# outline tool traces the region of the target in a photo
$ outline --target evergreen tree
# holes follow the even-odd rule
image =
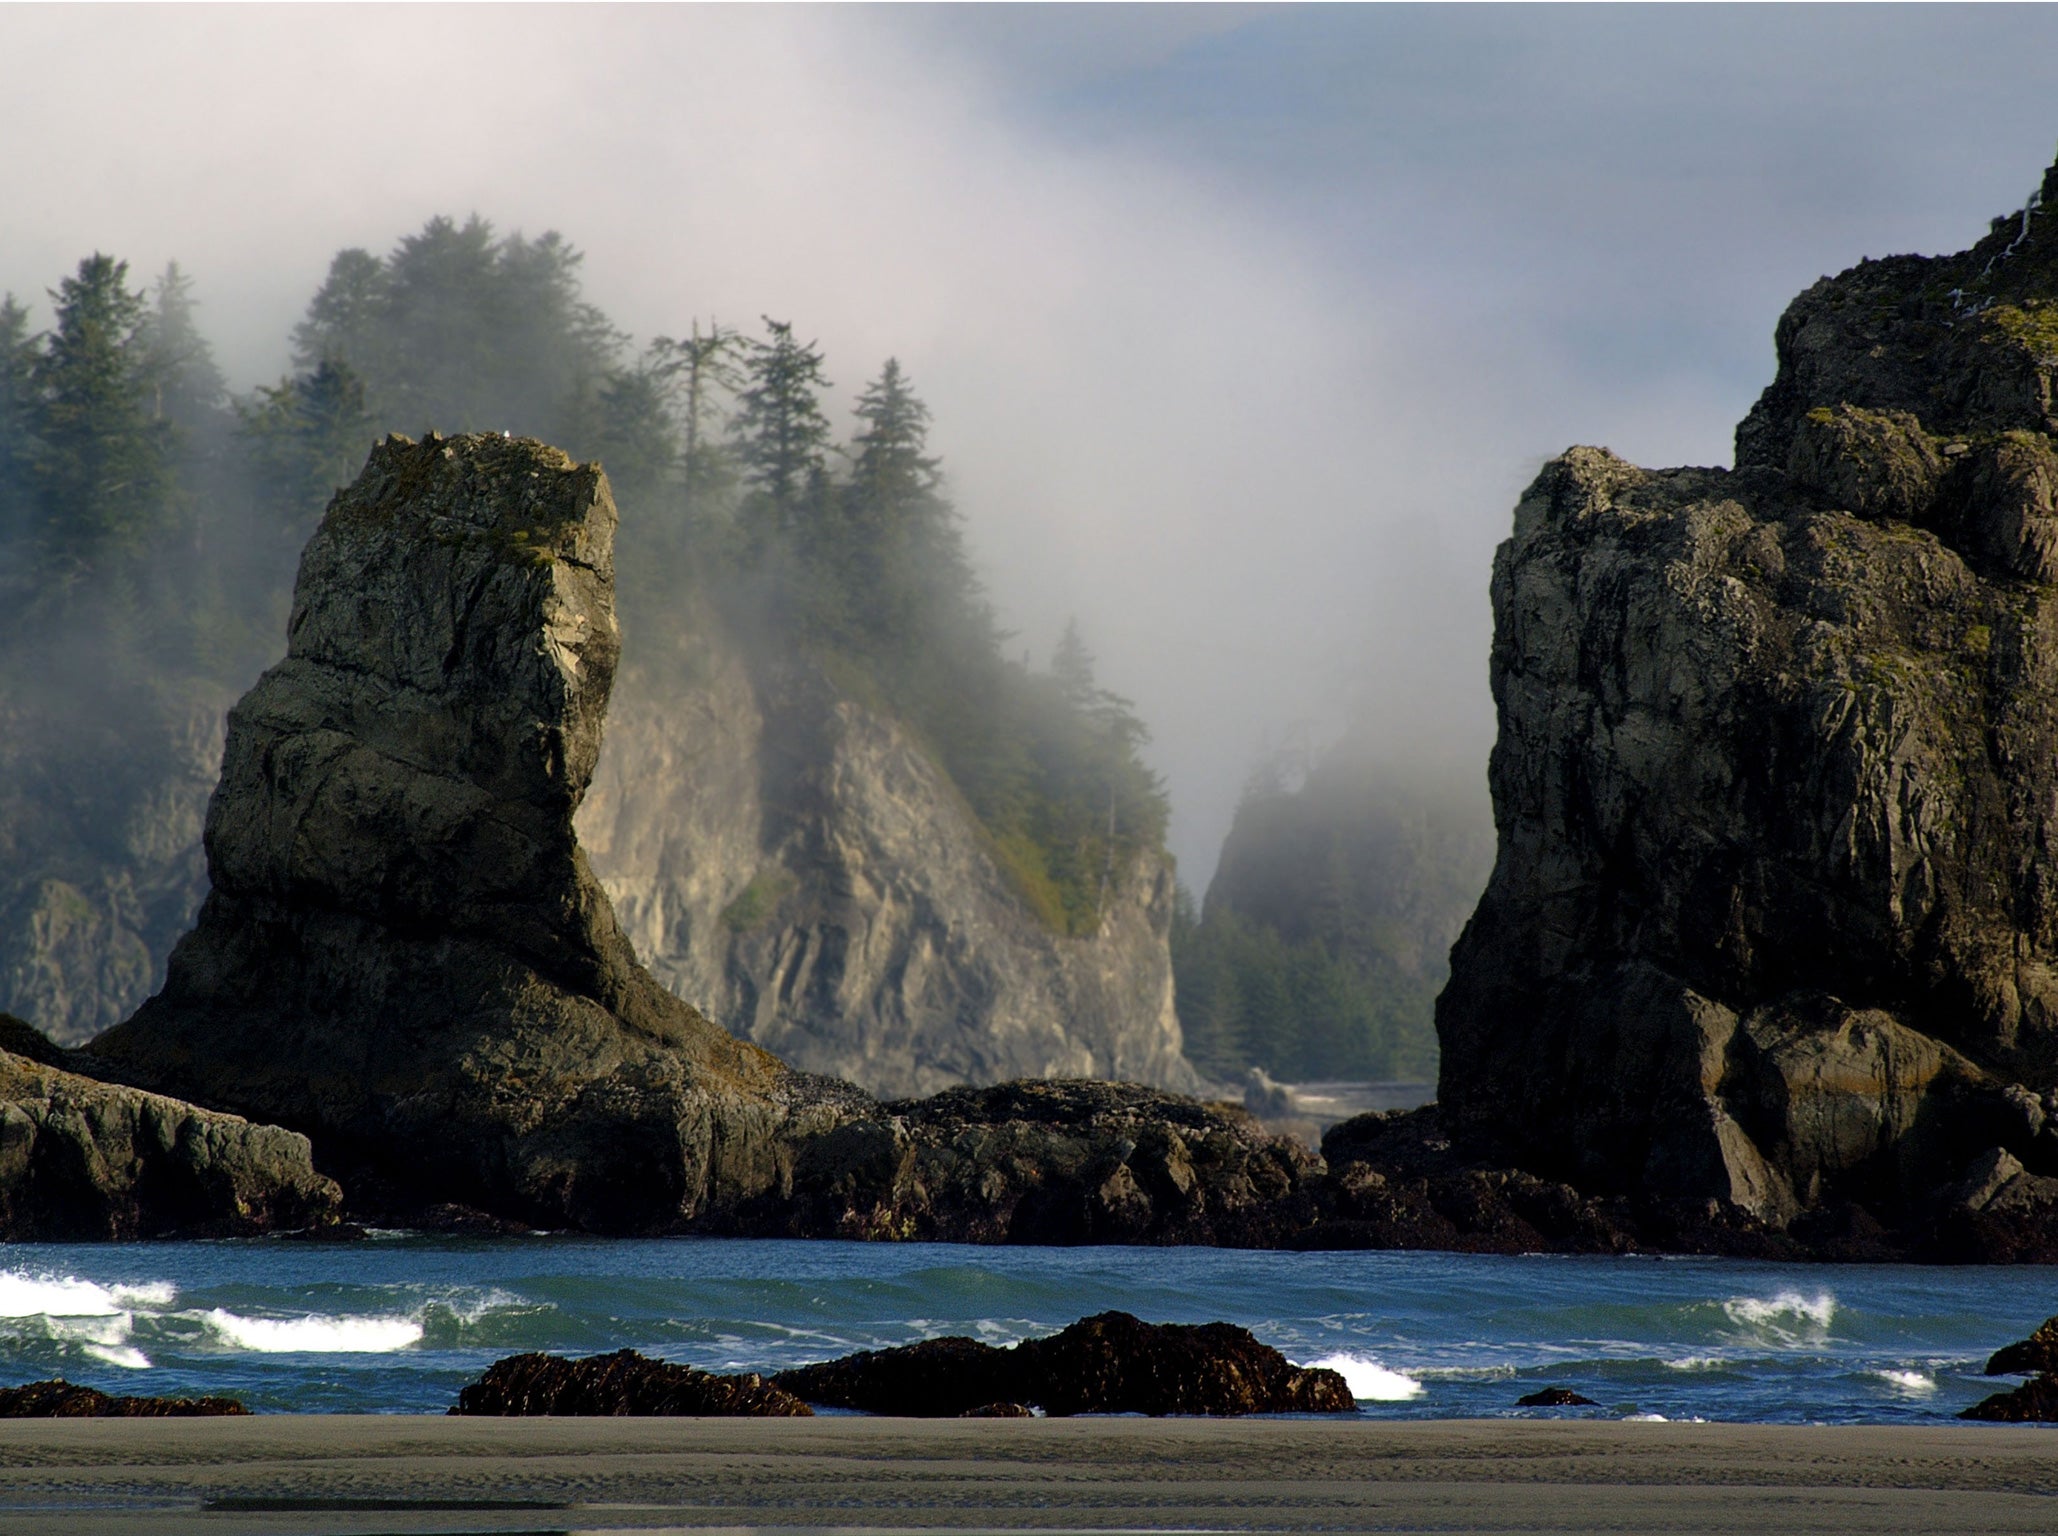
[[[1076,618],[1071,618],[1053,651],[1050,673],[1063,699],[1074,708],[1083,712],[1091,710],[1098,705],[1102,695],[1095,681],[1094,660],[1081,635]]]
[[[713,321],[704,335],[696,318],[687,339],[656,338],[652,350],[663,359],[657,370],[683,394],[682,420],[684,439],[679,460],[682,498],[689,526],[705,516],[707,499],[726,482],[720,447],[710,436],[717,392],[733,394],[743,386],[736,356],[743,342],[740,334]]]
[[[52,294],[57,321],[31,374],[39,403],[40,427],[33,476],[38,499],[39,540],[56,570],[71,578],[105,566],[112,557],[147,540],[162,525],[172,488],[169,423],[152,419],[142,342],[147,310],[144,295],[127,289],[127,264],[96,252]]]
[[[168,422],[188,446],[196,445],[216,432],[227,393],[226,382],[213,357],[211,347],[197,327],[191,279],[172,261],[157,282],[154,306],[141,328],[141,370],[150,394],[149,410],[153,420]]]
[[[10,294],[0,297],[0,549],[25,538],[35,525],[32,467],[37,454],[34,371],[37,349],[29,327],[29,311]]]
[[[625,515],[653,521],[680,453],[661,374],[650,366],[610,373],[597,394],[595,443]]]
[[[767,340],[750,342],[745,363],[745,381],[732,422],[737,454],[746,478],[759,495],[754,520],[775,532],[791,532],[804,520],[808,494],[819,490],[825,478],[830,429],[819,398],[831,384],[822,374],[823,359],[817,344],[795,341],[791,324],[766,318]]]
[[[385,264],[365,250],[351,247],[334,256],[325,282],[310,302],[306,316],[293,332],[295,367],[305,376],[326,360],[347,358],[358,371],[383,376],[391,367],[383,352],[384,317],[388,306],[388,285]]]
[[[346,363],[326,357],[302,375],[282,379],[277,386],[260,386],[250,400],[238,403],[239,430],[246,443],[265,498],[296,548],[335,489],[353,479],[374,436],[362,382]]]

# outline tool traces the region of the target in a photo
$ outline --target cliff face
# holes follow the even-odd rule
[[[847,1079],[889,1098],[1023,1077],[1100,1077],[1190,1091],[1198,1080],[1182,1054],[1168,947],[1173,887],[1169,867],[1149,854],[1119,874],[1098,934],[1064,938],[1047,931],[1008,887],[969,808],[904,728],[798,666],[752,665],[710,619],[691,643],[625,671],[593,788],[579,814],[579,833],[637,951],[668,988],[794,1066]]]
[[[270,1119],[310,1134],[335,1166],[535,1220],[627,1229],[676,1223],[776,1180],[773,1139],[806,1098],[770,1056],[739,1043],[661,989],[637,964],[577,846],[570,821],[592,771],[619,646],[612,605],[613,506],[600,473],[530,441],[389,439],[330,508],[300,564],[286,655],[231,712],[220,785],[209,807],[205,840],[213,892],[172,956],[164,991],[89,1048],[97,1069],[146,1087]]]
[[[1240,1115],[1123,1084],[1018,1085],[882,1106],[847,1084],[795,1072],[678,1001],[635,960],[572,824],[595,765],[618,656],[611,553],[615,513],[604,475],[531,440],[389,438],[333,503],[301,560],[286,654],[231,711],[221,781],[207,812],[206,845],[212,890],[156,997],[69,1062],[115,1082],[263,1118],[304,1134],[365,1215],[459,1203],[518,1220],[614,1232],[687,1230],[1040,1241],[1265,1240],[1306,1210],[1321,1164]]]
[[[1492,684],[1501,726],[1490,768],[1500,852],[1487,892],[1458,943],[1438,1010],[1444,1111],[1460,1143],[1597,1189],[1728,1200],[1771,1220],[1852,1206],[1902,1221],[1953,1200],[1969,1209],[2047,1208],[2058,1196],[2058,1133],[2044,1126],[2058,1102],[2058,523],[2058,217],[2028,210],[1958,257],[1867,262],[1802,294],[1779,323],[1779,376],[1739,429],[1737,469],[1642,471],[1596,449],[1576,449],[1548,467],[1525,496],[1494,566]],[[2058,167],[2042,192],[2058,205]]]
[[[218,772],[226,697],[196,684],[175,692],[147,685],[110,689],[102,677],[76,686],[44,674],[0,680],[0,1009],[31,1021],[59,1043],[76,1044],[127,1016],[162,982],[166,957],[206,895],[206,875],[200,840],[207,799]]]

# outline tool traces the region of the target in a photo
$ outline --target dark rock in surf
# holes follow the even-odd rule
[[[1595,1401],[1569,1388],[1553,1386],[1517,1398],[1517,1407],[1574,1407],[1597,1406]]]
[[[336,1183],[316,1171],[306,1137],[137,1089],[99,1082],[51,1063],[64,1055],[23,1025],[0,1036],[9,1048],[0,1050],[0,1241],[132,1240],[137,1238],[246,1236],[323,1226],[334,1221],[342,1197]]]
[[[93,1388],[74,1385],[59,1379],[53,1379],[0,1390],[0,1419],[106,1417],[140,1418],[248,1415],[249,1409],[240,1401],[226,1397],[172,1398],[111,1395]]]
[[[2058,1373],[2058,1316],[2047,1320],[2025,1339],[2003,1347],[1991,1356],[1985,1367],[1986,1375]]]
[[[938,1339],[781,1372],[773,1382],[810,1402],[874,1413],[918,1417],[964,1416],[996,1403],[1032,1405],[1052,1416],[1101,1413],[1220,1415],[1353,1412],[1356,1406],[1342,1377],[1332,1370],[1297,1367],[1243,1329],[1225,1323],[1152,1325],[1113,1310],[1075,1323],[1056,1334],[1000,1349],[962,1336]]]
[[[740,1416],[771,1417],[813,1416],[805,1402],[754,1374],[722,1375],[651,1359],[626,1349],[605,1355],[573,1360],[536,1352],[505,1358],[492,1365],[480,1380],[462,1389],[450,1416]]]
[[[2058,1422],[2058,1377],[2041,1375],[2010,1391],[1994,1394],[1960,1413],[1960,1419],[2009,1423]]]

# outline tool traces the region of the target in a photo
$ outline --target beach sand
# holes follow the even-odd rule
[[[1390,1532],[2002,1533],[2058,1531],[2058,1437],[2041,1429],[1988,1426],[1822,1428],[1565,1421],[1352,1422],[1119,1419],[923,1421],[844,1417],[811,1420],[479,1419],[303,1415],[204,1420],[0,1422],[0,1529],[8,1533],[264,1533],[268,1536],[778,1528],[826,1530],[1374,1530]]]

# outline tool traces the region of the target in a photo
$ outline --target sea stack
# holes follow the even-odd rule
[[[777,1181],[772,1139],[805,1097],[769,1054],[737,1041],[665,991],[638,965],[578,847],[571,823],[592,773],[619,650],[611,563],[616,514],[603,473],[532,440],[390,436],[332,504],[301,559],[286,654],[231,711],[221,777],[204,835],[213,892],[172,957],[164,990],[89,1049],[110,1076],[303,1130],[354,1189],[370,1182],[536,1222],[610,1230],[665,1229]]]
[[[1999,1235],[2040,1229],[2058,1198],[2058,857],[2058,166],[2026,207],[1958,256],[1868,261],[1801,294],[1777,326],[1778,376],[1737,431],[1736,469],[1641,470],[1600,449],[1577,448],[1546,467],[1522,500],[1494,566],[1491,680],[1500,728],[1489,771],[1500,844],[1491,883],[1461,938],[1438,1010],[1444,1115],[1459,1147],[1597,1190],[1729,1203],[1774,1226],[1870,1219],[1932,1233],[1930,1252],[2020,1256]]]

